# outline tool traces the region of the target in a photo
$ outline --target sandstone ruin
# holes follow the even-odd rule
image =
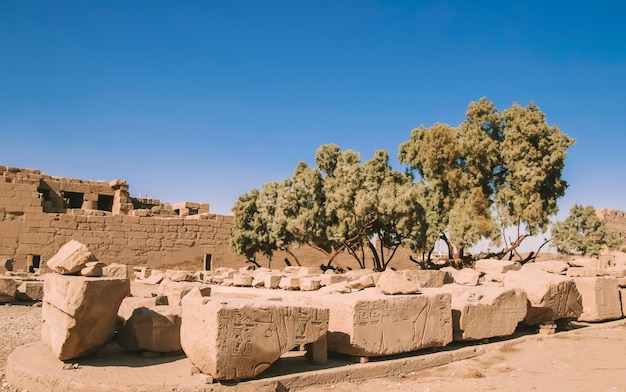
[[[35,186],[40,205],[16,204],[0,213],[0,230],[12,229],[14,235],[0,238],[5,257],[32,271],[7,271],[0,278],[0,303],[19,300],[42,301],[42,340],[50,353],[60,361],[80,361],[96,353],[106,357],[110,345],[147,355],[177,355],[189,361],[191,373],[206,376],[193,382],[203,385],[212,382],[244,382],[261,376],[291,351],[301,352],[310,364],[324,365],[329,355],[349,358],[356,362],[399,355],[421,355],[429,349],[449,346],[452,342],[485,341],[513,336],[520,327],[552,332],[572,321],[600,322],[624,317],[626,282],[626,254],[616,252],[597,259],[579,259],[530,263],[523,267],[516,263],[488,259],[476,261],[475,268],[456,269],[449,267],[436,271],[413,269],[380,272],[355,270],[340,274],[314,267],[250,268],[242,260],[225,267],[226,261],[209,266],[193,264],[210,252],[213,262],[226,255],[226,240],[218,245],[214,233],[228,229],[228,220],[188,206],[176,212],[163,205],[135,209],[124,182],[116,181],[84,193],[108,195],[113,199],[84,196],[80,208],[67,208],[65,199],[46,194],[42,181],[62,196],[70,186],[42,174],[5,169],[5,182],[0,184],[0,202],[8,185]],[[180,252],[173,241],[167,249],[147,246],[148,237],[164,241],[166,233],[176,236],[195,232],[186,252]],[[111,253],[112,233],[106,240],[95,233],[113,228],[124,233],[127,248]],[[133,243],[134,236],[146,238],[147,253],[135,253],[140,261],[127,256],[139,245]],[[192,263],[175,266],[176,256],[196,254]],[[24,236],[23,229],[32,234],[50,234],[50,243]],[[19,373],[11,357],[7,369],[8,378]],[[200,227],[206,228],[212,241],[204,242]],[[198,223],[221,221],[220,229]],[[51,222],[69,222],[69,230]],[[96,228],[91,241],[87,231]],[[12,248],[12,237],[21,246]],[[35,267],[35,252],[41,257]],[[138,218],[137,224],[125,220]]]

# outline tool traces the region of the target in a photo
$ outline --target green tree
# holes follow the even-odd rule
[[[320,147],[316,154],[317,169],[300,162],[294,171],[294,175],[285,181],[265,184],[261,191],[255,190],[240,197],[233,209],[235,217],[232,233],[232,250],[249,258],[258,253],[270,256],[278,249],[291,252],[291,248],[309,246],[323,254],[329,266],[334,262],[342,269],[348,268],[336,260],[336,256],[346,251],[354,257],[363,269],[366,265],[366,248],[374,254],[374,268],[380,270],[386,269],[400,244],[416,249],[426,244],[425,235],[424,212],[419,203],[419,193],[411,175],[393,170],[389,165],[387,151],[377,151],[374,158],[362,164],[359,154],[349,150],[343,151],[336,145],[328,144]]]
[[[399,146],[399,160],[419,173],[419,181],[424,187],[424,203],[428,225],[428,242],[431,247],[441,237],[448,245],[450,257],[462,258],[464,249],[485,238],[498,245],[506,227],[517,227],[518,237],[508,241],[502,255],[515,250],[526,237],[545,231],[550,217],[558,211],[556,201],[564,194],[567,184],[561,177],[567,150],[575,142],[554,126],[548,126],[543,113],[532,103],[525,108],[515,104],[501,114],[489,100],[484,98],[470,104],[464,121],[456,128],[443,124],[436,124],[429,128],[422,126],[412,131],[410,139]]]
[[[621,245],[621,241],[615,233],[608,230],[603,220],[596,215],[595,207],[589,206],[585,207],[578,205],[574,205],[571,210],[568,217],[562,222],[557,222],[551,226],[552,237],[551,241],[559,253],[570,254],[581,254],[587,256],[599,256],[602,247],[606,246],[610,249],[615,249]]]

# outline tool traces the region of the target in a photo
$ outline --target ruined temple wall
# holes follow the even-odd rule
[[[604,220],[607,228],[611,231],[615,232],[622,240],[626,240],[626,212],[621,211],[617,210],[601,209],[597,209],[595,214],[599,217]]]
[[[167,218],[124,216],[100,216],[34,213],[14,214],[0,211],[0,256],[13,258],[16,269],[26,269],[27,255],[40,255],[42,265],[57,252],[60,247],[71,239],[77,240],[87,245],[100,260],[106,263],[118,263],[132,265],[147,265],[153,268],[174,268],[200,270],[204,268],[204,258],[207,253],[212,255],[211,267],[244,265],[245,260],[233,254],[229,249],[229,233],[233,217],[210,214],[184,218]]]

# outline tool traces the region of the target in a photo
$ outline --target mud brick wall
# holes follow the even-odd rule
[[[148,265],[154,268],[174,268],[200,270],[204,268],[203,260],[206,254],[212,254],[212,268],[223,266],[243,265],[245,260],[232,254],[229,249],[229,231],[232,224],[232,217],[210,214],[184,218],[167,218],[124,216],[101,216],[31,213],[14,214],[0,211],[0,257],[13,257],[15,269],[26,269],[28,255],[40,255],[42,264],[56,253],[61,246],[70,240],[74,239],[86,244],[99,259],[107,264],[113,262],[132,265]]]

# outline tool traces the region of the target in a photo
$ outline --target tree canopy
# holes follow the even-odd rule
[[[550,217],[558,211],[557,199],[564,195],[567,184],[561,177],[567,150],[575,142],[555,126],[548,126],[543,112],[532,102],[524,108],[516,104],[500,113],[491,101],[483,98],[470,104],[464,121],[457,128],[444,124],[436,124],[429,128],[422,126],[412,131],[410,139],[399,146],[399,160],[417,172],[426,189],[425,208],[432,212],[428,221],[431,241],[437,236],[447,241],[450,251],[454,247],[457,251],[457,257],[461,257],[464,248],[476,244],[481,238],[486,238],[499,245],[503,228],[514,226],[518,228],[518,238],[509,240],[502,254],[517,248],[524,238],[546,230]]]
[[[591,206],[574,205],[571,209],[568,217],[563,222],[557,222],[551,227],[552,236],[551,241],[559,253],[570,254],[581,254],[587,256],[599,256],[602,247],[606,246],[610,249],[614,249],[621,245],[621,241],[617,235],[607,229],[603,220],[597,216],[595,208]]]
[[[381,271],[387,267],[399,246],[405,246],[417,253],[430,254],[439,238],[447,241],[450,257],[462,258],[464,249],[486,238],[498,246],[505,242],[501,255],[514,251],[526,237],[547,231],[550,217],[558,211],[557,200],[564,195],[567,185],[562,176],[567,150],[575,142],[555,125],[547,125],[545,114],[532,102],[525,107],[515,104],[501,112],[486,97],[469,104],[464,120],[457,126],[437,123],[430,127],[420,126],[412,131],[409,139],[399,145],[399,161],[408,166],[406,171],[396,171],[389,165],[389,152],[379,149],[370,160],[362,162],[358,153],[330,144],[319,146],[315,158],[316,168],[301,161],[296,167],[293,176],[283,181],[265,184],[261,190],[254,190],[241,196],[233,208],[235,218],[232,233],[232,250],[249,258],[258,252],[271,257],[274,251],[309,246],[321,252],[329,264],[342,252],[351,254],[362,268],[366,268],[366,253],[373,255],[373,267]],[[517,227],[517,238],[504,238],[504,228]]]

